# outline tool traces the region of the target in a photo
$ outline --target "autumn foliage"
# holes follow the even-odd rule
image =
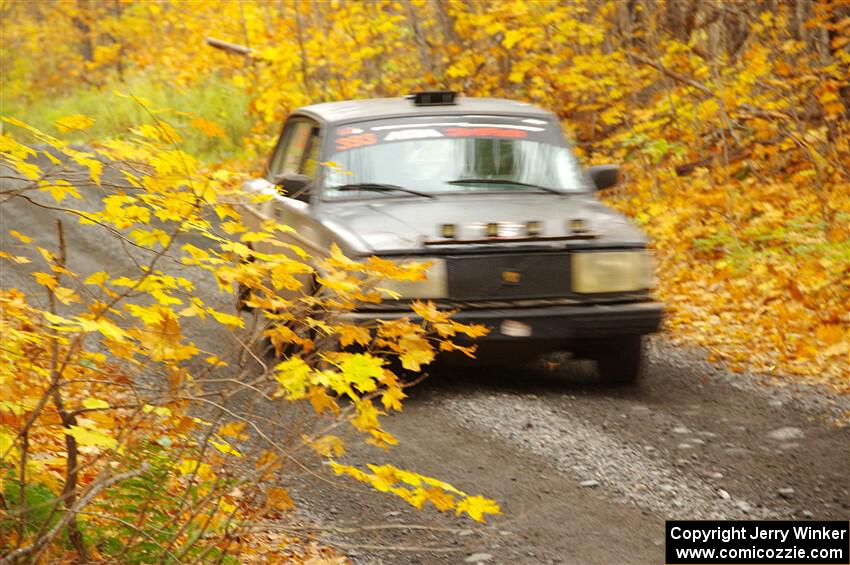
[[[634,218],[654,238],[660,296],[670,306],[665,331],[677,342],[701,346],[734,369],[803,377],[850,390],[850,5],[845,1],[708,2],[677,0],[554,2],[482,2],[435,0],[351,2],[151,1],[2,2],[3,201],[54,209],[65,224],[81,222],[117,240],[139,260],[135,276],[74,272],[61,225],[40,226],[38,234],[13,232],[14,245],[2,250],[3,269],[25,270],[40,289],[38,298],[3,285],[0,421],[0,547],[12,557],[144,559],[213,560],[246,551],[248,524],[285,511],[292,504],[280,474],[305,451],[333,460],[333,469],[420,506],[426,503],[481,519],[499,507],[435,479],[380,464],[360,470],[343,464],[344,442],[319,422],[345,422],[378,446],[395,442],[380,426],[379,413],[401,409],[404,381],[396,367],[418,372],[441,349],[462,348],[455,336],[478,337],[482,329],[458,324],[426,303],[414,306],[425,322],[378,325],[365,332],[337,316],[360,302],[378,300],[380,280],[421,277],[421,267],[352,261],[335,252],[323,262],[319,294],[301,287],[304,275],[313,276],[319,260],[292,246],[258,255],[251,242],[271,242],[286,226],[271,224],[255,234],[241,225],[237,206],[243,176],[227,166],[206,166],[180,148],[192,136],[239,147],[240,168],[258,168],[288,112],[308,103],[359,97],[396,96],[431,87],[455,89],[469,96],[502,96],[530,101],[556,112],[586,163],[622,163],[627,181],[605,199]],[[142,99],[114,95],[144,80],[153,90],[203,92],[215,80],[240,94],[224,109],[159,108]],[[234,414],[228,399],[248,387],[262,400],[309,407],[285,443],[269,434],[254,409]],[[103,114],[71,112],[38,130],[6,114],[6,106],[33,107],[75,97],[83,90],[96,93]],[[87,133],[108,119],[113,104],[126,102],[143,109],[141,122],[96,139]],[[231,349],[206,352],[185,335],[188,323],[214,326]],[[230,300],[237,286],[249,289],[248,302],[272,324],[234,314]],[[215,49],[204,43],[210,37],[245,46],[239,51]],[[210,303],[196,291],[202,279],[221,295]],[[81,206],[96,186],[97,210]],[[232,125],[248,114],[250,132]],[[261,354],[266,342],[278,357]]]
[[[714,356],[736,369],[824,378],[844,387],[848,371],[848,221],[848,105],[850,101],[850,8],[844,0],[777,2],[701,2],[694,0],[615,2],[471,2],[436,0],[353,2],[57,2],[5,3],[5,20],[14,19],[3,46],[4,96],[31,99],[71,92],[82,83],[107,89],[140,74],[165,89],[186,89],[218,76],[249,96],[247,111],[254,117],[254,134],[239,142],[256,155],[264,155],[283,118],[295,107],[314,102],[359,97],[394,96],[429,87],[452,88],[471,96],[503,96],[528,100],[555,111],[589,163],[625,163],[629,180],[610,201],[637,219],[657,241],[661,295],[671,307],[667,325],[677,340],[708,347]],[[205,47],[208,36],[247,47],[238,53]],[[201,120],[227,122],[227,116],[207,115]]]
[[[328,459],[334,473],[349,475],[420,508],[427,503],[479,520],[500,510],[493,500],[470,495],[442,481],[388,465],[373,465],[370,472],[344,464],[345,440],[331,431],[346,423],[369,442],[385,449],[397,442],[380,424],[381,415],[402,409],[406,374],[418,374],[442,349],[473,353],[473,346],[454,342],[457,337],[476,338],[487,332],[483,327],[459,324],[427,302],[411,306],[422,321],[379,321],[370,326],[354,326],[343,317],[360,304],[381,301],[381,280],[421,280],[426,264],[400,264],[376,258],[355,262],[332,248],[326,257],[315,257],[276,236],[292,228],[269,221],[255,232],[242,225],[239,211],[245,199],[269,199],[271,195],[246,197],[240,188],[244,175],[201,168],[191,156],[177,149],[179,134],[165,122],[136,129],[127,140],[103,140],[95,151],[82,151],[12,118],[3,118],[11,131],[3,138],[4,201],[58,212],[55,227],[34,237],[12,229],[15,242],[0,256],[7,265],[27,271],[39,289],[31,297],[16,289],[3,289],[0,424],[3,562],[44,558],[54,562],[72,549],[78,558],[140,562],[197,560],[214,561],[251,553],[251,527],[294,506],[285,487],[288,474],[305,467],[306,454]],[[75,250],[64,237],[65,222],[77,222],[124,246],[132,275],[119,275],[107,269],[83,274],[72,271]],[[90,120],[76,115],[61,122],[65,131],[89,127]],[[247,319],[234,311],[236,289],[254,314]],[[187,334],[189,325],[214,338],[205,347]],[[262,415],[261,403],[276,403],[275,416]],[[264,556],[273,562],[283,539]],[[266,242],[274,251],[254,251],[257,242]]]

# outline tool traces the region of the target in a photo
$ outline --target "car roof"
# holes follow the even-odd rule
[[[512,100],[495,98],[470,98],[459,96],[454,104],[416,106],[413,100],[405,97],[353,100],[315,104],[298,109],[294,114],[309,115],[329,124],[336,124],[373,119],[438,115],[466,115],[473,114],[496,115],[511,115],[534,116],[544,118],[554,118],[553,114],[529,103]]]

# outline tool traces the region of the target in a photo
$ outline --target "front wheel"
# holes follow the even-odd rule
[[[596,343],[590,356],[596,363],[600,377],[604,383],[615,386],[624,386],[636,384],[641,376],[643,361],[642,335],[629,335],[620,337],[601,340]]]
[[[251,289],[241,283],[236,283],[236,301],[235,303],[237,312],[253,312],[254,308],[245,304],[250,297]]]

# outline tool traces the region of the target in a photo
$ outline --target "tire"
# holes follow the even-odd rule
[[[240,283],[236,283],[237,286],[236,291],[236,308],[237,312],[253,312],[254,308],[246,305],[246,301],[248,300],[250,293],[250,289],[242,284]]]
[[[245,305],[250,295],[250,289],[238,281],[236,284],[236,300],[235,304],[237,312],[253,312],[255,308]],[[242,259],[242,265],[255,262],[255,257],[251,256],[247,259]],[[247,247],[253,251],[253,246],[249,243]]]
[[[599,375],[604,383],[611,386],[626,386],[635,385],[639,380],[642,372],[643,358],[642,335],[630,335],[598,341],[590,357],[596,362]]]
[[[292,345],[286,347],[291,347],[292,351],[287,350],[280,357],[276,354],[274,346],[269,338],[262,338],[262,346],[267,353],[266,358],[270,361],[275,363],[279,361],[289,353],[293,351],[297,351],[299,346]],[[275,324],[280,324],[287,325],[295,333],[304,338],[309,338],[315,342],[319,334],[316,329],[304,327],[300,327],[294,322],[275,322]],[[307,284],[309,285],[308,292],[309,295],[314,295],[320,290],[316,279],[314,275]]]

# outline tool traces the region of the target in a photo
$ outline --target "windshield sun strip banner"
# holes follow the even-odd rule
[[[466,119],[451,121],[442,120],[438,122],[428,123],[405,121],[389,124],[389,120],[340,127],[336,128],[335,149],[340,152],[371,145],[404,141],[449,138],[516,139],[551,142],[551,133],[548,128],[510,123],[491,123],[497,120],[486,118],[479,122]]]
[[[545,130],[541,127],[510,124],[499,124],[481,123],[467,122],[463,122],[418,123],[397,124],[371,127],[371,131],[379,131],[391,129],[414,128],[441,127],[487,127],[511,129],[519,129],[527,131],[538,132]]]

